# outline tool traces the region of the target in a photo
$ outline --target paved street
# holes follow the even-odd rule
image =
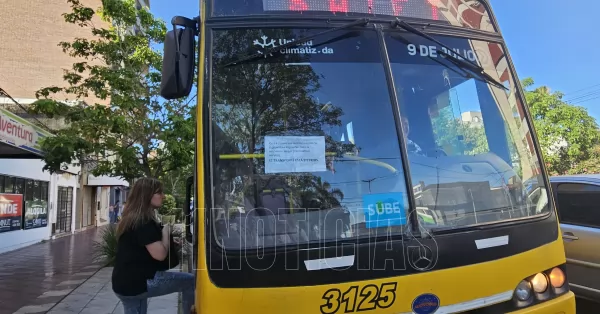
[[[600,304],[588,300],[580,299],[578,297],[577,302],[576,308],[577,310],[577,314],[595,314],[599,313]]]
[[[74,235],[61,238],[43,243],[36,244],[11,252],[0,254],[0,314],[25,313],[33,313],[46,312],[78,286],[97,272],[103,265],[93,262],[93,242],[99,235],[99,230],[94,228]]]

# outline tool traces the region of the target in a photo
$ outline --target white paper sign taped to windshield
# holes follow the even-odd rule
[[[325,148],[325,137],[321,136],[265,136],[265,173],[313,172],[326,171]]]

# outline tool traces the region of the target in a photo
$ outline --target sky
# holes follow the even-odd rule
[[[578,105],[586,107],[591,115],[600,121],[600,60],[593,59],[600,54],[600,37],[597,33],[598,24],[594,24],[600,11],[600,1],[582,0],[527,0],[523,1],[511,0],[491,0],[492,7],[501,29],[520,80],[530,76],[535,80],[536,86],[543,85],[548,86],[553,91],[562,91],[565,95],[564,99]],[[169,23],[172,16],[177,15],[192,17],[199,15],[199,0],[156,0],[151,2],[151,12]]]

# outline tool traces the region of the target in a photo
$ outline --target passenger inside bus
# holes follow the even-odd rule
[[[424,153],[418,144],[417,144],[410,139],[408,135],[409,135],[410,128],[409,121],[406,117],[402,116],[402,126],[404,138],[405,142],[406,140],[407,152],[411,153],[425,156]]]

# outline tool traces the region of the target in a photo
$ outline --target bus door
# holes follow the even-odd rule
[[[184,212],[185,234],[185,241],[184,250],[187,251],[187,260],[188,272],[191,272],[195,267],[194,260],[194,256],[196,256],[196,246],[194,245],[195,241],[194,230],[194,216],[196,205],[195,207],[194,188],[194,176],[189,176],[186,181],[185,198],[185,202],[183,208]]]

